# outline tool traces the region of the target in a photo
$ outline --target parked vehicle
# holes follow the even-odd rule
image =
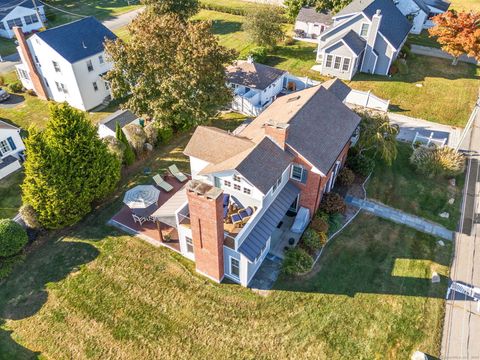
[[[4,101],[10,98],[10,94],[5,90],[1,88],[0,89],[0,102]]]

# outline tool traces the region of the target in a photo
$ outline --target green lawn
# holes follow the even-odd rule
[[[430,37],[427,30],[423,30],[420,34],[416,35],[412,34],[409,35],[408,39],[408,43],[423,46],[435,48],[440,48],[441,46],[434,38]]]
[[[23,171],[18,171],[1,180],[0,181],[0,219],[7,218],[13,218],[17,214],[18,210],[21,205],[21,194],[20,185],[23,180]]]
[[[0,56],[6,56],[12,54],[16,52],[16,46],[14,42],[14,40],[0,37]]]
[[[367,194],[369,198],[378,200],[383,203],[411,214],[419,216],[433,221],[443,225],[452,230],[456,230],[460,217],[461,199],[464,180],[464,175],[456,177],[457,187],[450,187],[447,178],[429,178],[416,172],[409,162],[409,158],[413,150],[410,145],[400,143],[398,157],[391,167],[387,166],[381,161],[377,161],[374,172],[368,184]],[[450,213],[450,219],[442,219],[439,214],[446,211]],[[456,200],[452,206],[448,204],[450,197]]]
[[[4,358],[29,359],[38,355],[51,359],[74,358],[209,358],[213,359],[250,358],[281,359],[298,357],[316,359],[407,359],[416,349],[438,357],[448,268],[451,245],[440,249],[431,237],[367,215],[361,215],[346,231],[329,245],[320,263],[320,269],[311,276],[300,279],[281,279],[268,297],[262,297],[248,290],[232,284],[215,284],[196,273],[191,262],[167,249],[155,248],[140,240],[123,234],[104,224],[121,205],[120,194],[112,203],[108,202],[79,225],[59,234],[52,234],[45,244],[31,253],[27,258],[0,287],[0,346]],[[155,169],[173,161],[188,165],[181,152],[188,138],[188,133],[179,137],[152,162]],[[243,120],[236,118],[226,121],[218,120],[213,125],[234,128]],[[139,175],[123,181],[124,187],[147,181],[146,177]],[[444,276],[440,285],[432,285],[429,279],[433,270]]]

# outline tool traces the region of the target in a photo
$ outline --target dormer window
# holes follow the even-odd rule
[[[363,37],[367,37],[368,32],[369,28],[369,24],[367,23],[363,23],[361,29],[360,35]]]
[[[89,72],[92,72],[94,70],[93,65],[91,60],[88,60],[87,63],[87,68]]]

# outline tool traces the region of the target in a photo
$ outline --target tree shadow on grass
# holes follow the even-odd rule
[[[213,20],[212,23],[212,32],[216,35],[225,35],[234,33],[242,31],[242,23],[240,22],[231,21],[219,20]]]
[[[0,360],[14,359],[18,360],[27,359],[36,359],[40,356],[40,352],[34,352],[30,350],[19,344],[12,339],[12,331],[1,329],[4,321],[0,319]]]

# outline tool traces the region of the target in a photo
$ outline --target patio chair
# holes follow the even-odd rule
[[[247,208],[239,210],[238,213],[243,223],[246,223],[250,219],[254,212],[254,210],[252,207],[248,206]]]
[[[135,214],[132,214],[133,219],[136,224],[137,222],[141,225],[140,226],[144,225],[142,224],[148,220]]]
[[[234,226],[241,225],[243,224],[242,219],[238,213],[235,213],[230,216],[232,223]]]
[[[187,181],[188,179],[188,178],[183,172],[182,173],[174,163],[173,165],[169,166],[168,170],[170,171],[170,172],[178,181],[183,182]]]
[[[153,179],[156,185],[167,192],[171,191],[174,187],[164,180],[161,175],[158,174],[154,176]]]

